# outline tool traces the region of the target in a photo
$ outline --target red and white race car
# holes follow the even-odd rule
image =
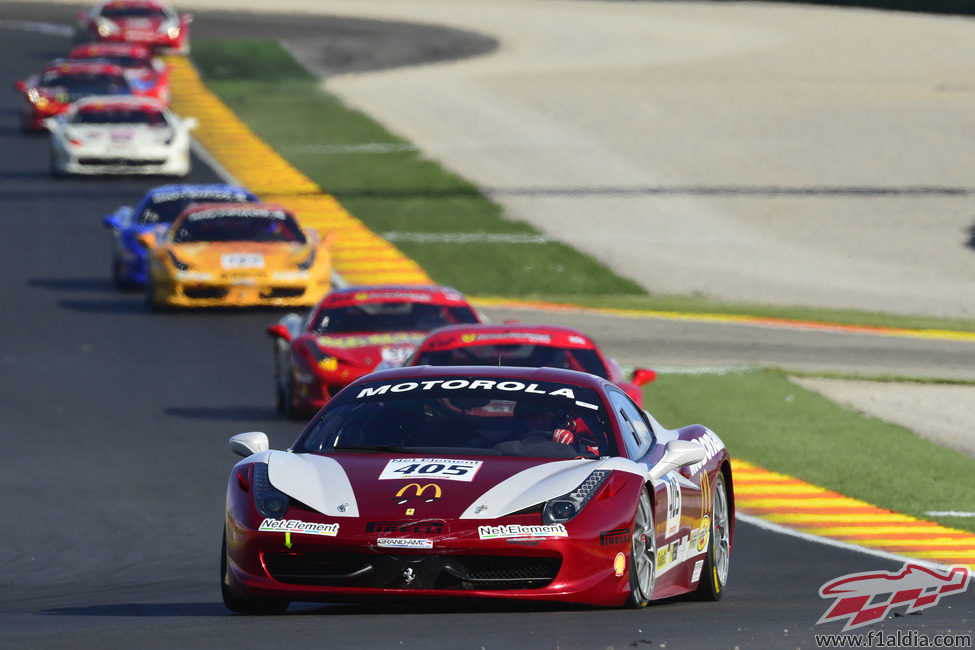
[[[333,397],[286,451],[269,450],[267,435],[257,431],[231,437],[231,449],[245,457],[232,468],[227,489],[221,573],[222,599],[232,612],[282,613],[292,601],[329,601],[384,598],[489,598],[642,607],[650,601],[688,593],[704,601],[721,599],[727,583],[735,515],[731,463],[725,446],[716,434],[700,424],[667,430],[610,381],[590,374],[548,368],[423,366],[378,371],[360,379]],[[561,427],[566,420],[580,423],[570,437]]]
[[[165,3],[158,0],[107,0],[95,4],[92,8],[80,11],[76,21],[74,39],[75,43],[94,42],[123,42],[145,45],[157,51],[185,54],[189,52],[189,25],[192,21],[192,14],[178,14]]]
[[[123,68],[117,65],[101,61],[60,59],[50,63],[40,72],[14,84],[14,88],[23,95],[21,110],[21,123],[25,131],[41,131],[45,129],[44,120],[65,113],[73,103],[85,97],[98,96],[127,95],[134,94],[134,90]]]
[[[317,411],[336,391],[376,368],[383,360],[400,366],[430,330],[449,324],[467,324],[480,322],[481,318],[461,293],[448,287],[407,285],[372,285],[350,287],[332,291],[304,317],[290,313],[266,329],[274,342],[275,388],[278,412],[290,417]]]
[[[152,97],[168,104],[170,98],[169,79],[169,71],[164,62],[145,46],[127,43],[102,42],[104,43],[89,43],[76,46],[69,51],[68,58],[74,60],[99,60],[120,66],[129,80],[135,94]]]
[[[605,356],[590,337],[578,330],[568,327],[521,323],[448,326],[432,331],[419,346],[409,361],[409,365],[475,365],[545,367],[563,368],[586,372],[608,379],[625,391],[641,407],[643,398],[641,387],[657,378],[652,369],[638,368],[625,377],[621,366],[613,358]]]

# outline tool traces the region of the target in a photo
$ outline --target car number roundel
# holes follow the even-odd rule
[[[483,461],[475,460],[441,459],[431,458],[395,458],[388,462],[379,476],[379,480],[396,479],[410,479],[425,478],[469,482],[473,480]]]

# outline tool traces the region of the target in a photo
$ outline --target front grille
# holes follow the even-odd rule
[[[217,299],[224,298],[227,294],[227,289],[222,287],[214,286],[203,286],[201,287],[184,287],[183,292],[186,297],[192,299]]]
[[[303,296],[305,292],[305,288],[281,287],[273,287],[262,294],[263,297],[268,298],[297,298]]]
[[[121,158],[115,157],[111,158],[91,157],[82,157],[77,161],[82,165],[107,166],[144,166],[155,165],[160,166],[166,163],[164,159],[141,159]]]
[[[518,590],[543,588],[554,580],[561,566],[561,560],[556,557],[487,556],[473,555],[438,556],[312,552],[308,553],[265,553],[263,558],[266,569],[271,577],[283,583],[300,585],[415,590]]]

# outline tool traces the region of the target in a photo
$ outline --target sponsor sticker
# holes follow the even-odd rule
[[[621,577],[625,574],[626,560],[624,553],[620,552],[615,556],[614,563],[614,571],[616,577]]]
[[[387,463],[379,476],[379,480],[406,479],[432,479],[471,482],[484,462],[477,460],[440,459],[434,458],[394,458]]]
[[[264,268],[265,263],[264,256],[260,254],[240,253],[229,253],[221,256],[221,264],[223,269],[236,269],[259,268]]]
[[[496,539],[525,538],[567,537],[567,531],[564,525],[560,524],[544,525],[523,525],[513,524],[496,526],[488,525],[478,527],[479,538],[483,540]]]
[[[392,393],[403,393],[415,391],[429,391],[436,387],[444,390],[477,389],[496,390],[510,392],[520,392],[553,396],[560,396],[575,400],[575,394],[571,388],[564,386],[551,390],[541,389],[538,383],[528,383],[512,380],[476,379],[472,380],[462,379],[432,379],[362,387],[356,398],[370,397]]]
[[[665,535],[669,537],[676,534],[679,530],[682,507],[682,495],[678,480],[673,474],[667,474],[663,479],[666,484],[667,500],[667,509],[666,530]]]
[[[695,562],[691,578],[691,582],[694,583],[699,581],[703,566],[703,560],[699,560]]]
[[[259,531],[264,532],[277,532],[297,534],[307,534],[333,537],[337,535],[339,528],[339,523],[333,523],[329,524],[306,522],[299,520],[292,519],[288,520],[281,519],[265,518],[259,527]]]
[[[602,531],[600,534],[600,546],[623,544],[628,544],[631,540],[631,530],[628,528],[621,528],[608,531]]]
[[[377,545],[382,548],[417,548],[428,549],[433,548],[433,541],[429,539],[413,538],[378,538]]]

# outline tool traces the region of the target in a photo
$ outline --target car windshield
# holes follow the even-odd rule
[[[554,458],[592,458],[618,455],[614,437],[602,402],[593,390],[569,384],[485,378],[429,378],[358,384],[337,396],[309,425],[295,443],[294,451],[319,453],[352,452],[385,452],[488,455]]]
[[[266,243],[274,242],[297,243],[303,244],[307,241],[296,221],[284,212],[253,214],[249,216],[204,212],[191,214],[189,218],[182,221],[173,236],[174,243],[206,242],[229,242],[242,241]]]
[[[68,74],[53,73],[43,75],[39,84],[42,88],[64,92],[74,95],[112,95],[128,93],[128,88],[123,77],[98,73],[74,73]]]
[[[591,373],[604,378],[608,378],[608,372],[596,352],[591,349],[569,348],[532,344],[493,344],[491,345],[471,345],[445,350],[426,350],[419,353],[412,365],[456,366],[461,365],[496,366],[551,367],[569,369]]]
[[[113,20],[120,19],[140,18],[151,19],[165,19],[167,16],[165,11],[161,8],[156,7],[134,6],[126,6],[106,6],[101,9],[100,15]]]
[[[77,112],[71,122],[75,124],[121,124],[144,125],[159,127],[168,125],[165,117],[160,111],[124,108],[117,109],[85,110]]]
[[[251,197],[244,192],[236,190],[215,188],[213,189],[196,189],[181,191],[173,191],[157,192],[153,194],[139,216],[138,221],[142,224],[171,223],[189,206],[195,203],[242,203],[252,201]]]
[[[469,324],[478,322],[477,316],[470,307],[441,305],[430,303],[406,302],[366,302],[348,306],[322,309],[317,313],[311,329],[316,333],[327,334],[370,332],[427,331],[449,324]]]

